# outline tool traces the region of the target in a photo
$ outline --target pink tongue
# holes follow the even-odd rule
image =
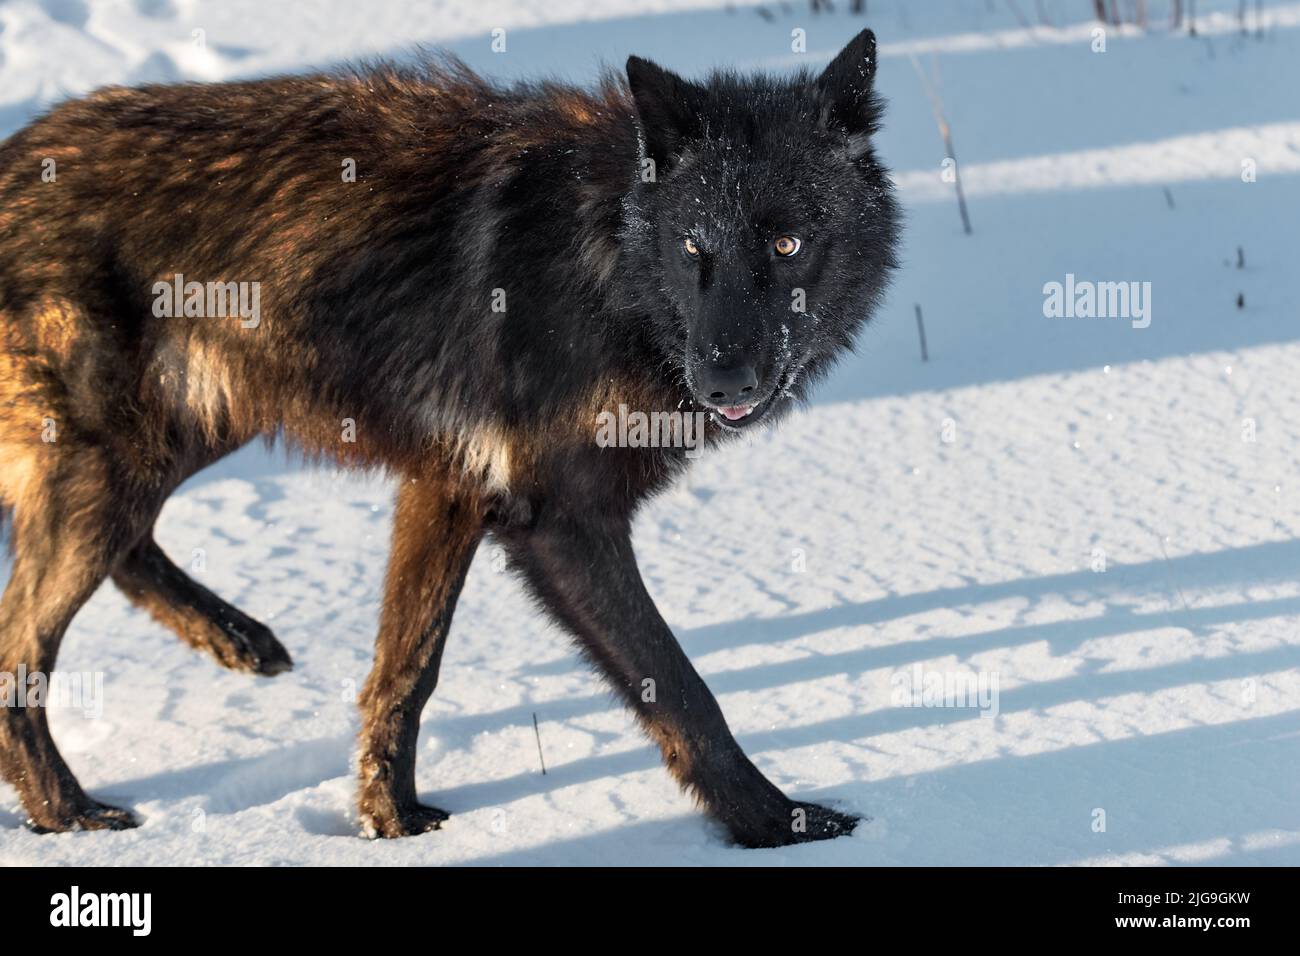
[[[745,406],[722,407],[718,410],[729,420],[737,420],[745,416],[748,409]]]

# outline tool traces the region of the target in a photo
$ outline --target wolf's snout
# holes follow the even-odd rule
[[[756,371],[752,365],[740,365],[732,367],[705,366],[700,369],[697,375],[699,394],[713,404],[720,406],[733,406],[751,400],[757,389],[758,381]]]

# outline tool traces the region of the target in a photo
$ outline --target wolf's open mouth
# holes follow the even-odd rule
[[[764,417],[768,409],[776,400],[776,396],[772,395],[757,402],[733,406],[720,407],[712,406],[707,407],[714,421],[725,429],[734,430],[746,428]]]
[[[705,405],[715,422],[725,429],[734,430],[748,427],[765,417],[770,408],[780,402],[797,375],[803,364],[785,366],[777,379],[777,384],[771,393],[757,401],[731,406],[723,406]]]
[[[751,414],[756,406],[755,403],[733,406],[715,409],[730,421],[735,421],[745,417]]]

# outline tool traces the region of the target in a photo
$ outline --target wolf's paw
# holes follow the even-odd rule
[[[245,622],[221,621],[219,636],[208,639],[208,647],[221,665],[233,670],[249,672],[263,676],[273,676],[291,670],[293,665],[290,655],[268,627],[248,618]]]
[[[809,842],[832,839],[852,834],[863,818],[857,815],[840,812],[817,804],[807,803],[798,803],[796,807],[806,812],[806,830],[801,834],[796,834],[799,838],[794,842]]]
[[[450,815],[439,808],[416,804],[411,804],[388,812],[362,811],[362,831],[368,838],[393,838],[417,835],[439,829],[442,823],[448,819]]]
[[[85,830],[123,830],[139,827],[139,822],[131,811],[98,802],[87,797],[79,801],[75,805],[61,813],[55,813],[38,819],[34,816],[26,822],[27,828],[36,833],[46,833]]]
[[[749,848],[766,848],[833,839],[851,834],[862,818],[855,815],[843,813],[817,804],[798,802],[792,802],[784,819],[777,819],[758,827],[732,828],[732,836],[739,845]]]

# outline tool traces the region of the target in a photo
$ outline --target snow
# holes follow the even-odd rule
[[[1199,38],[1167,33],[1158,3],[1150,31],[1109,31],[1106,53],[1094,53],[1085,0],[1046,2],[1056,29],[1020,27],[1009,6],[972,0],[920,4],[871,0],[889,111],[879,150],[896,171],[908,212],[905,267],[879,319],[806,413],[698,463],[688,481],[650,506],[637,522],[637,549],[649,587],[757,765],[789,794],[847,806],[872,818],[848,839],[778,850],[738,851],[680,795],[628,717],[484,547],[467,582],[419,745],[418,784],[425,799],[455,814],[440,832],[400,841],[361,840],[353,806],[354,697],[370,663],[392,494],[383,481],[308,469],[253,448],[195,477],[165,507],[157,536],[183,565],[202,549],[201,581],[277,630],[298,666],[271,681],[228,673],[193,653],[106,587],[74,621],[59,660],[64,671],[106,674],[102,717],[53,708],[54,736],[89,792],[141,814],[138,831],[37,836],[23,829],[13,790],[0,785],[0,864],[1300,864],[1300,480],[1300,271],[1295,268],[1300,202],[1300,3],[1266,3],[1263,37],[1238,35],[1233,2],[1200,2]],[[441,42],[493,77],[550,72],[580,81],[634,51],[690,73],[721,63],[778,68],[824,61],[863,24],[845,12],[629,0],[320,3],[16,0],[0,8],[0,131],[13,131],[50,100],[108,82],[249,76]],[[1077,279],[1152,283],[1152,321],[1045,318],[1043,286]],[[896,692],[919,674],[996,679],[996,717],[968,707],[901,707]],[[939,73],[975,231],[963,236],[929,104],[909,58]],[[913,306],[922,305],[931,361],[920,362]],[[793,28],[807,29],[809,54],[789,53]],[[508,53],[491,53],[489,30],[507,28]],[[539,770],[535,714],[548,773]]]

